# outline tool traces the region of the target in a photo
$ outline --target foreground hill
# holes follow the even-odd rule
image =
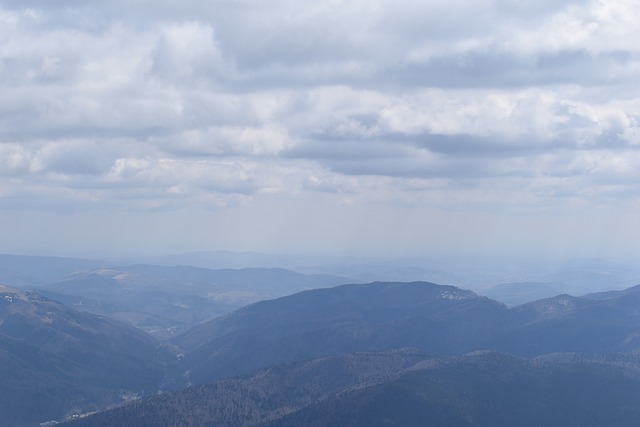
[[[362,351],[376,351],[401,347],[412,347],[438,354],[456,354],[475,349],[501,327],[501,323],[507,311],[506,307],[499,303],[458,288],[421,282],[408,283],[377,283],[366,285],[347,285],[329,289],[313,290],[274,300],[259,302],[228,315],[200,325],[186,333],[172,339],[172,343],[183,349],[185,353],[175,372],[177,386],[187,383],[202,383],[221,378],[238,375],[273,364]]]
[[[60,418],[75,412],[81,412],[108,404],[122,401],[122,396],[154,391],[160,386],[164,373],[164,366],[168,357],[157,341],[150,336],[132,327],[90,314],[76,311],[57,302],[31,292],[0,286],[0,370],[2,377],[0,384],[0,424],[4,426],[22,425]]]
[[[569,427],[636,426],[640,415],[640,381],[637,374],[640,367],[637,358],[621,369],[615,358],[609,362],[584,360],[567,363],[562,361],[526,360],[498,353],[484,353],[446,359],[423,369],[419,367],[387,382],[330,397],[265,425],[269,427],[312,427],[341,426],[362,427],[385,426],[420,427],[427,424],[442,427],[546,426]]]
[[[189,426],[206,426],[231,427],[257,425],[269,420],[274,420],[317,401],[355,388],[368,386],[386,381],[429,357],[414,350],[396,350],[382,353],[367,353],[338,356],[272,367],[244,378],[228,379],[174,393],[168,393],[69,423],[75,427],[102,426],[138,427]]]
[[[72,422],[72,427],[127,426],[146,427],[256,426],[267,427],[390,426],[405,427],[431,425],[440,427],[453,426],[582,426],[635,426],[640,415],[640,358],[621,355],[593,358],[573,354],[530,360],[493,352],[484,352],[452,357],[434,357],[410,349],[330,357],[274,367],[245,378],[220,381],[207,385],[158,396]]]

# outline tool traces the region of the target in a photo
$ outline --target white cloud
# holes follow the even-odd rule
[[[258,127],[223,126],[215,126],[203,128],[188,129],[184,132],[156,140],[160,144],[166,147],[165,151],[203,156],[209,155],[213,156],[234,155],[257,156],[274,156],[293,144],[285,127],[272,124],[268,124]]]
[[[640,6],[629,0],[572,2],[492,1],[334,1],[312,4],[290,1],[202,2],[136,1],[51,2],[6,0],[0,8],[0,206],[4,209],[73,210],[222,211],[236,207],[248,210],[264,205],[309,204],[335,213],[348,206],[355,211],[395,204],[408,207],[490,212],[565,209],[570,206],[630,205],[638,198],[637,183],[640,108],[637,77],[640,66],[637,22]]]
[[[173,84],[179,83],[183,85],[191,85],[194,81],[211,79],[219,76],[220,72],[224,70],[225,62],[216,43],[212,26],[193,22],[181,24],[162,25],[159,29],[159,33],[152,53],[153,67],[153,73],[163,77]]]
[[[29,155],[21,145],[17,144],[0,144],[0,174],[7,175],[11,175],[23,173],[28,169],[29,161]]]
[[[587,51],[595,54],[614,51],[638,52],[638,45],[632,41],[640,35],[635,19],[640,13],[640,7],[637,2],[625,0],[606,1],[600,0],[592,0],[587,2],[568,5],[551,15],[542,25],[537,28],[522,32],[512,29],[517,34],[510,42],[515,41],[514,49],[524,48],[531,52],[557,51],[577,49]]]

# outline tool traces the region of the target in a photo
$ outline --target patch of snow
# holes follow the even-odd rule
[[[462,294],[456,291],[442,291],[438,297],[438,298],[442,299],[453,300],[457,300],[457,301],[469,299],[469,295]]]

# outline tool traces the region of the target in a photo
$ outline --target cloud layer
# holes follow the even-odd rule
[[[529,212],[575,213],[575,209],[631,210],[637,205],[640,176],[640,102],[638,98],[640,6],[634,1],[445,1],[330,1],[313,4],[290,1],[175,2],[163,1],[4,1],[0,2],[0,209],[51,212],[121,211],[164,212],[194,209],[213,212],[239,207],[258,210],[261,203],[298,200],[323,206],[356,205],[364,209],[428,208],[522,215]]]

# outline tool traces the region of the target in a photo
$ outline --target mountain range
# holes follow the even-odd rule
[[[376,282],[308,290],[283,297],[257,302],[191,328],[168,339],[160,339],[119,320],[77,310],[34,292],[5,287],[0,288],[0,357],[3,363],[1,425],[21,427],[80,414],[82,425],[226,425],[219,420],[235,420],[236,425],[374,425],[384,411],[391,425],[417,425],[425,418],[441,420],[435,425],[491,425],[491,413],[503,425],[575,425],[567,419],[584,420],[571,414],[597,407],[589,390],[602,390],[608,394],[596,420],[621,420],[616,425],[624,425],[635,416],[633,399],[618,395],[615,388],[635,393],[640,370],[635,355],[640,348],[640,288],[577,297],[561,295],[511,307],[468,290],[424,282]],[[127,286],[144,289],[145,283],[119,279],[110,271],[106,283],[96,282],[95,292],[126,292]],[[169,281],[182,277],[197,288],[198,274],[211,275],[205,271],[161,268],[155,277]],[[89,417],[83,414],[159,392],[163,394]],[[145,266],[117,270],[121,274],[152,276]],[[537,411],[552,414],[565,424],[549,424],[551,419],[532,416]],[[516,418],[517,413],[507,408],[522,408],[519,413],[532,415],[530,424]],[[259,276],[265,271],[227,272],[234,278],[249,273]],[[141,420],[154,420],[154,413],[167,421],[145,424]],[[91,290],[77,281],[78,293]],[[443,406],[443,392],[451,404]],[[563,389],[563,378],[571,379]]]
[[[604,299],[583,298],[560,295],[511,308],[470,291],[422,282],[402,283],[377,283],[362,285],[347,285],[329,289],[312,290],[273,300],[260,302],[202,324],[170,340],[185,353],[177,368],[190,385],[235,375],[272,364],[359,351],[378,351],[401,347],[413,347],[432,354],[442,355],[489,349],[527,357],[559,352],[632,352],[640,350],[640,288]]]

